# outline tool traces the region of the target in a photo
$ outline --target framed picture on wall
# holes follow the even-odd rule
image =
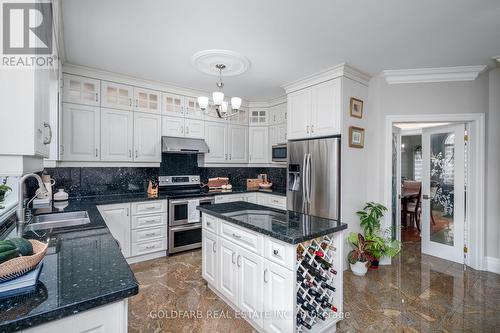
[[[350,127],[349,128],[349,147],[356,148],[364,148],[365,130],[362,128],[352,126]]]
[[[362,118],[363,112],[363,101],[359,99],[352,97],[351,96],[350,103],[350,116],[353,117],[358,118]]]

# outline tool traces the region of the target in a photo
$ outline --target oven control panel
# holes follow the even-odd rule
[[[199,185],[200,183],[200,176],[198,175],[184,175],[182,176],[159,176],[159,186],[168,186],[189,185]]]

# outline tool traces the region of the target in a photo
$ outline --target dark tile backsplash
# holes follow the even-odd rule
[[[286,186],[286,168],[260,168],[228,167],[207,167],[201,168],[197,166],[197,156],[193,154],[163,154],[160,168],[146,167],[68,167],[48,168],[44,170],[56,180],[55,189],[64,188],[71,197],[75,197],[142,192],[146,190],[148,179],[156,179],[160,175],[193,175],[200,174],[203,183],[209,178],[216,177],[229,177],[233,187],[245,187],[247,178],[256,178],[258,174],[267,173],[271,182],[273,182],[275,187],[281,188]]]

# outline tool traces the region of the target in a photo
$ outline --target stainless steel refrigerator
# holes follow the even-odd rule
[[[287,209],[294,211],[316,216],[334,219],[340,219],[340,136],[322,138],[291,141],[288,142],[288,173],[287,196]]]

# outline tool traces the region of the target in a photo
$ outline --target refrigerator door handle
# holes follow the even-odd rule
[[[303,199],[303,205],[305,206],[307,202],[307,155],[309,154],[304,154],[303,161],[302,175],[303,183],[302,195]]]
[[[307,193],[307,200],[310,205],[311,203],[311,179],[312,177],[311,172],[312,174],[311,167],[311,154],[308,154],[307,165],[307,188],[308,186]]]

